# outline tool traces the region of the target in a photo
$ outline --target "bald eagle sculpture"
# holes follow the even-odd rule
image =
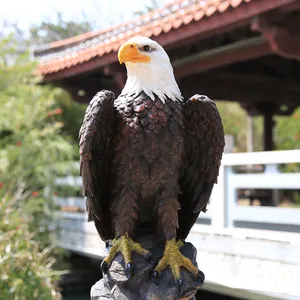
[[[102,270],[107,271],[117,252],[122,252],[128,277],[133,276],[132,250],[148,259],[151,253],[134,240],[142,227],[154,232],[155,242],[165,244],[164,253],[154,270],[153,276],[157,279],[166,267],[170,267],[176,282],[182,284],[180,267],[184,267],[196,277],[200,271],[180,252],[180,248],[188,235],[200,212],[205,212],[213,187],[217,180],[224,144],[224,133],[221,119],[215,103],[206,96],[196,95],[185,101],[174,78],[173,70],[168,55],[158,43],[146,37],[134,37],[119,48],[118,57],[120,63],[125,63],[127,70],[127,81],[117,100],[113,92],[103,90],[94,97],[88,106],[79,135],[80,147],[80,168],[89,220],[93,221],[102,241],[113,240],[108,256],[102,261]]]

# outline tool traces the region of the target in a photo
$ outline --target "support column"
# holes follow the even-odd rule
[[[264,122],[263,120],[264,125],[263,142],[263,151],[272,151],[274,148],[273,132],[273,128],[275,123],[273,119],[273,117],[279,109],[278,104],[277,104],[270,102],[259,102],[254,104],[258,112],[264,117]]]
[[[263,145],[264,151],[271,151],[274,149],[273,132],[273,114],[271,113],[266,112],[264,115],[264,130],[263,141]]]
[[[257,107],[264,118],[264,126],[263,145],[264,151],[270,151],[274,150],[274,143],[273,136],[274,138],[273,129],[275,122],[272,117],[275,115],[279,108],[278,104],[265,102],[267,103],[259,103],[258,102]],[[279,202],[278,197],[279,199],[279,191],[277,190],[271,190],[270,193],[270,200],[273,206],[275,202]]]

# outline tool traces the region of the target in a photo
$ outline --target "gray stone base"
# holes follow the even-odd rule
[[[203,285],[204,279],[204,274],[197,279],[191,274],[181,267],[181,272],[183,283],[181,287],[177,286],[174,279],[170,267],[163,271],[159,280],[154,281],[151,275],[156,263],[147,261],[142,257],[133,252],[133,259],[135,270],[133,277],[129,280],[125,274],[125,270],[123,266],[123,258],[121,254],[117,254],[107,274],[91,288],[91,299],[94,300],[164,300],[171,300],[175,299],[182,300],[195,300],[194,296],[199,288]],[[194,246],[190,243],[186,243],[181,249],[181,251],[186,257],[190,258],[196,266],[196,256],[197,252]],[[156,256],[156,260],[162,255],[162,249],[154,249],[160,251],[152,251],[155,253],[159,252],[161,254]]]

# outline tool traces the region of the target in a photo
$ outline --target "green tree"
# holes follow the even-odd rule
[[[63,16],[59,11],[57,14],[57,22],[50,22],[44,21],[40,24],[36,25],[32,25],[30,29],[29,42],[36,44],[42,44],[49,43],[75,36],[85,33],[92,30],[92,24],[85,20],[80,22],[74,21],[66,21]]]
[[[277,150],[300,149],[300,108],[297,108],[291,116],[279,116],[275,117],[276,124],[274,132],[275,138],[275,146]]]
[[[60,117],[62,110],[58,105],[58,100],[64,92],[62,90],[53,88],[48,86],[41,86],[37,85],[37,80],[31,75],[35,66],[26,59],[26,54],[18,56],[10,65],[7,61],[2,60],[0,67],[0,130],[1,134],[0,145],[0,176],[3,182],[10,182],[17,186],[22,183],[32,190],[39,191],[46,185],[51,185],[53,182],[53,175],[58,175],[60,172],[65,171],[65,167],[72,158],[74,153],[72,145],[68,140],[68,137],[62,135],[62,129],[64,125]],[[10,51],[7,41],[0,51],[4,52]],[[10,56],[7,52],[6,56]]]
[[[73,139],[66,130],[64,132],[63,110],[60,106],[60,99],[66,97],[66,93],[62,89],[38,85],[38,79],[32,75],[36,64],[31,63],[26,53],[19,55],[14,52],[15,43],[10,39],[0,41],[0,185],[0,294],[5,299],[50,299],[59,297],[54,288],[55,279],[52,275],[51,266],[54,261],[53,252],[48,247],[51,242],[51,238],[49,230],[49,222],[53,220],[54,205],[52,201],[52,195],[55,190],[54,181],[56,177],[64,175],[70,171],[70,166],[74,159],[74,153],[79,151]]]
[[[29,30],[29,34],[26,42],[30,45],[36,45],[48,43],[64,39],[85,33],[93,29],[92,22],[88,22],[88,18],[84,17],[82,21],[66,21],[62,13],[58,12],[56,22],[50,22],[44,21],[37,25],[32,25]],[[85,113],[86,105],[76,103],[67,92],[60,89],[56,89],[59,93],[56,98],[56,104],[60,107],[59,111],[60,115],[58,119],[62,121],[64,125],[62,128],[63,137],[67,136],[73,139],[75,159],[79,159],[78,146],[77,148],[78,133]],[[49,112],[52,116],[56,116],[55,111]]]
[[[247,152],[246,146],[247,134],[247,112],[237,103],[219,101],[216,102],[222,118],[225,133],[228,134],[233,135],[235,139],[235,148],[236,152]],[[255,134],[254,142],[254,147],[255,151],[262,151],[262,118],[257,116],[254,120],[254,136]]]
[[[83,104],[76,103],[67,92],[61,91],[61,96],[57,99],[57,103],[61,109],[61,113],[60,118],[64,124],[62,131],[64,136],[68,136],[72,139],[72,143],[74,143],[74,154],[77,160],[79,158],[78,139],[78,135],[84,116],[87,105]]]
[[[246,152],[247,124],[247,112],[237,103],[217,101],[217,105],[223,120],[224,128],[226,134],[232,134],[235,138],[237,152]],[[300,149],[300,108],[297,108],[291,116],[274,116],[275,123],[274,134],[275,150],[279,150]],[[262,151],[263,125],[263,116],[254,117],[254,151]]]
[[[133,14],[135,16],[141,16],[145,14],[153,11],[161,7],[161,3],[160,3],[156,0],[150,0],[150,2],[147,6],[146,4],[142,10],[134,11]]]
[[[12,196],[8,191],[4,193],[4,188],[0,186],[0,262],[1,266],[0,271],[0,289],[1,299],[21,300],[34,299],[43,299],[48,300],[61,298],[59,292],[56,290],[55,285],[61,272],[54,272],[51,266],[56,262],[52,255],[50,247],[41,248],[30,229],[28,223],[27,215],[24,211],[22,203],[24,199],[22,195],[24,191],[17,189]]]

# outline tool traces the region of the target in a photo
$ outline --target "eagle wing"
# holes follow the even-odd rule
[[[217,179],[223,151],[225,146],[224,133],[222,122],[219,112],[214,102],[206,96],[200,95],[195,95],[186,102],[184,111],[186,123],[187,162],[184,168],[180,183],[181,193],[179,197],[181,208],[179,211],[179,225],[177,235],[181,240],[186,238],[199,215],[200,211],[205,212],[212,190],[214,184],[217,183]]]
[[[82,177],[84,195],[86,196],[86,210],[88,211],[89,221],[94,221],[95,225],[100,236],[103,240],[107,240],[113,237],[113,232],[110,212],[109,207],[109,176],[108,172],[110,159],[110,143],[114,132],[115,114],[114,102],[115,96],[113,92],[103,90],[96,94],[87,107],[83,122],[79,134],[80,160],[80,174]]]

